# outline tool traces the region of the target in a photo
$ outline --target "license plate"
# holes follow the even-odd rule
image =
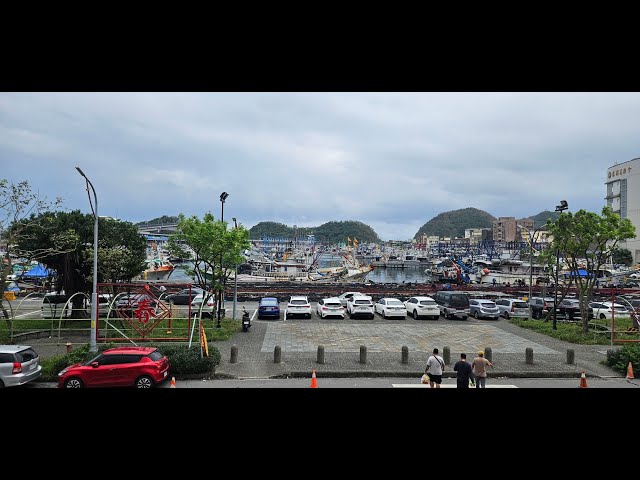
[[[166,377],[168,372],[166,370],[163,375],[165,377]]]

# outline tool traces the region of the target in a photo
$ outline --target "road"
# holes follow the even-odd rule
[[[290,379],[253,379],[231,380],[176,380],[176,388],[310,388],[310,378],[292,378]],[[429,388],[418,383],[419,379],[403,378],[381,378],[317,378],[318,388]],[[564,379],[548,378],[488,378],[487,383],[487,388],[532,388],[579,388],[580,379],[576,378]],[[588,388],[640,388],[640,380],[634,380],[628,381],[623,378],[587,378]],[[54,388],[58,385],[53,383],[36,382],[24,388]],[[444,388],[455,388],[455,379],[444,378],[443,383]],[[159,388],[170,388],[170,382],[165,382]]]

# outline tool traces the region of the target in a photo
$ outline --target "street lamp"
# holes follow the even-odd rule
[[[532,279],[533,257],[533,248],[534,250],[533,244],[535,240],[535,236],[537,232],[544,228],[544,225],[534,229],[533,233],[530,233],[527,231],[529,238],[529,244],[530,250],[529,261],[530,279],[529,286],[528,301],[531,306],[532,288]],[[517,225],[521,230],[525,230],[523,226]]]
[[[553,320],[552,329],[557,331],[557,296],[558,287],[559,261],[559,246],[556,252],[556,266],[555,277],[554,300],[554,305]],[[568,204],[566,200],[561,200],[559,205],[555,206],[555,212],[559,212],[561,213],[568,208]]]
[[[235,320],[236,315],[237,297],[237,272],[238,274],[237,266],[237,262],[235,265],[234,287],[234,291],[233,312],[233,319]],[[234,223],[234,229],[237,229],[237,222],[235,217],[232,218],[232,219]]]
[[[222,288],[220,290],[218,303],[217,322],[216,328],[221,328],[221,311],[224,292]],[[221,222],[224,222],[224,204],[229,195],[227,192],[222,192],[220,196],[221,206]],[[220,266],[221,276],[220,280],[222,280],[222,270],[223,254],[221,250],[220,261]]]
[[[93,268],[93,281],[91,303],[91,318],[90,341],[90,346],[89,350],[92,352],[97,352],[96,335],[97,312],[99,307],[97,287],[97,271],[98,249],[98,204],[96,192],[92,184],[80,168],[77,165],[75,168],[86,181],[86,188],[89,199],[89,201],[94,217],[94,245]],[[89,185],[93,192],[95,203],[95,210],[91,201],[91,197],[89,194]]]

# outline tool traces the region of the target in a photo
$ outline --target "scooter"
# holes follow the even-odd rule
[[[248,311],[243,306],[242,326],[243,331],[246,333],[251,326],[250,316]]]

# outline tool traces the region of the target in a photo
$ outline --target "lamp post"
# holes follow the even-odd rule
[[[94,217],[94,244],[93,267],[93,281],[91,301],[91,318],[90,341],[90,346],[89,350],[92,352],[97,352],[96,335],[97,312],[99,307],[97,288],[97,271],[98,249],[98,204],[96,192],[92,184],[80,168],[76,165],[76,169],[83,178],[84,176],[86,183],[86,189],[89,197],[89,201]],[[91,198],[89,194],[89,185],[93,192],[95,203],[95,210],[91,202]]]
[[[221,314],[222,302],[224,293],[223,288],[220,288],[219,298],[218,302],[217,323],[216,327],[221,329]],[[227,192],[222,192],[220,196],[221,206],[221,222],[224,222],[224,204],[229,195]],[[220,280],[222,280],[222,270],[223,254],[221,250],[220,261],[220,268],[221,276]]]
[[[529,234],[529,240],[530,254],[529,256],[530,264],[529,268],[530,272],[528,299],[530,305],[532,294],[532,282],[533,252],[533,248],[534,250],[533,244],[535,240],[535,234],[543,228],[542,226],[534,230],[532,234],[527,231],[528,236]],[[517,226],[522,230],[525,228],[519,225]]]
[[[554,305],[553,320],[552,329],[557,331],[557,293],[558,289],[559,273],[559,246],[556,252],[556,266],[555,277],[554,300]],[[555,207],[555,212],[559,212],[561,213],[568,208],[568,204],[566,200],[561,200],[559,205]]]
[[[237,262],[235,265],[234,287],[234,291],[233,312],[233,319],[235,320],[236,316],[237,296]],[[235,217],[233,217],[234,225],[234,229],[237,229],[237,222]]]

